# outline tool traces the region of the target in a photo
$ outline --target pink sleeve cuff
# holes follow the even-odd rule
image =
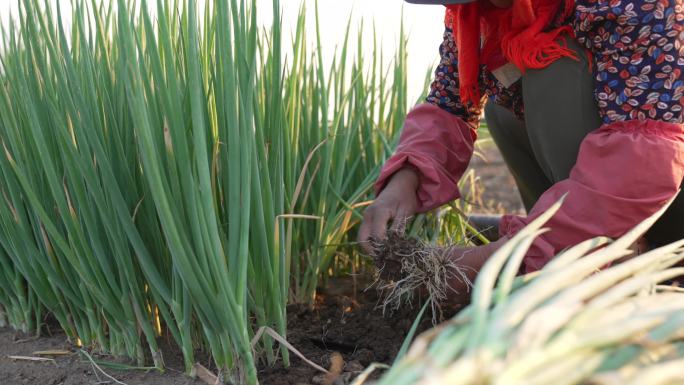
[[[424,103],[413,109],[407,116],[398,147],[393,155],[385,164],[375,185],[376,193],[380,193],[394,173],[405,167],[413,167],[419,174],[419,187],[416,193],[419,204],[418,211],[424,213],[460,197],[457,183],[467,168],[471,158],[476,134],[475,128],[452,114],[432,104]]]
[[[559,212],[545,225],[551,230],[537,239],[524,260],[526,272],[538,271],[552,258],[565,248],[597,236],[620,237],[633,227],[653,214],[677,193],[684,177],[684,125],[647,120],[609,123],[587,136],[581,146],[577,162],[568,179],[555,184],[541,196],[527,217],[505,216],[500,225],[500,234],[510,236],[518,232],[567,193],[567,197]]]

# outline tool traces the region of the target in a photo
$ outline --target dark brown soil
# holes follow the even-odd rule
[[[295,305],[288,307],[288,340],[309,359],[328,369],[331,365],[331,356],[337,353],[341,354],[344,361],[344,371],[333,384],[338,385],[347,384],[366,367],[375,362],[391,364],[400,348],[419,311],[419,306],[405,306],[390,316],[382,314],[382,310],[376,307],[378,298],[376,292],[357,293],[356,298],[353,293],[324,293],[319,296],[314,309]],[[324,376],[292,355],[292,366],[286,369],[279,366],[262,369],[259,374],[261,385],[285,385],[324,384]],[[431,325],[431,315],[425,314],[420,324],[419,332],[428,329]],[[349,287],[348,283],[343,280],[332,286],[332,288]]]
[[[0,384],[7,385],[78,385],[111,384],[115,383],[100,372],[96,373],[93,366],[84,360],[68,342],[66,336],[60,332],[56,333],[49,337],[33,338],[26,338],[9,329],[0,329]],[[166,363],[169,368],[166,372],[132,370],[128,371],[118,371],[103,367],[104,371],[115,379],[128,385],[197,385],[203,383],[185,376],[182,372],[182,363],[179,356],[166,349],[164,353]],[[30,357],[35,357],[37,351],[60,350],[71,352],[64,356],[51,356],[55,362],[34,362],[21,359],[12,359],[11,356]],[[96,358],[108,359],[103,357]]]
[[[415,251],[420,249],[420,240],[407,237],[400,232],[392,230],[387,232],[387,237],[384,241],[371,240],[374,249],[373,256],[375,265],[378,269],[380,278],[385,281],[398,281],[402,276],[402,262],[405,256],[412,255]]]

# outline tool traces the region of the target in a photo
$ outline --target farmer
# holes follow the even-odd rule
[[[658,210],[677,193],[684,176],[684,131],[682,114],[684,86],[684,0],[420,0],[406,0],[413,3],[446,5],[446,28],[440,49],[441,59],[427,100],[409,112],[396,153],[387,161],[376,184],[377,200],[366,210],[359,236],[367,250],[370,237],[383,238],[390,223],[394,226],[417,213],[429,211],[460,197],[457,185],[471,158],[478,125],[483,109],[492,136],[515,179],[528,216],[504,215],[499,222],[500,241],[481,247],[455,250],[453,257],[477,272],[495,249],[568,193],[561,210],[547,224],[551,231],[539,236],[524,259],[525,272],[537,271],[562,249],[600,235],[617,238]],[[684,193],[647,235],[648,245],[661,245],[684,237]],[[463,283],[456,282],[454,289],[463,289]]]

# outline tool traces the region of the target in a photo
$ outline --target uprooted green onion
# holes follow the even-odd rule
[[[518,234],[493,255],[476,280],[471,305],[437,330],[427,332],[415,342],[405,357],[385,375],[379,384],[493,384],[498,385],[535,384],[673,384],[682,382],[681,371],[674,370],[684,353],[684,293],[672,287],[658,284],[684,275],[684,268],[675,266],[684,259],[684,241],[656,249],[608,268],[607,265],[631,254],[631,244],[648,229],[663,212],[665,208],[620,239],[611,243],[601,238],[590,240],[571,248],[560,255],[539,272],[529,276],[515,277],[522,260],[519,256],[525,253],[544,222],[557,210],[558,205]]]

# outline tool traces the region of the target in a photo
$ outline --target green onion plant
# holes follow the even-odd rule
[[[266,336],[252,347],[253,332],[264,325],[287,337],[286,306],[289,302],[311,302],[326,276],[346,273],[363,264],[361,256],[353,252],[353,229],[372,195],[372,184],[384,160],[391,152],[410,103],[407,99],[406,38],[401,30],[395,59],[387,61],[377,40],[373,39],[374,56],[363,56],[367,30],[359,28],[357,49],[353,53],[351,23],[343,42],[322,42],[320,34],[307,35],[304,7],[293,32],[282,29],[280,0],[272,0],[273,24],[268,28],[258,26],[256,0],[220,0],[199,7],[196,0],[72,0],[69,7],[46,0],[18,0],[19,10],[10,24],[3,26],[0,53],[0,322],[27,331],[40,331],[46,314],[50,314],[73,342],[90,351],[132,357],[140,367],[151,364],[163,371],[165,362],[157,340],[168,336],[182,350],[186,372],[191,375],[197,349],[208,350],[223,382],[256,384],[257,360],[289,362],[288,352]],[[331,64],[323,63],[323,50],[337,49]],[[285,47],[283,35],[292,32],[292,45]]]

